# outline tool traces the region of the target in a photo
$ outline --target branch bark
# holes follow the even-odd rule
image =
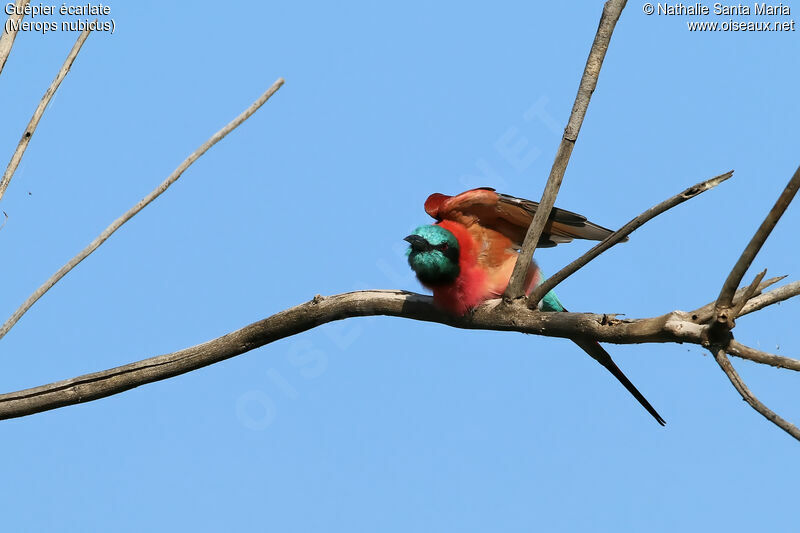
[[[0,395],[0,419],[17,417],[106,397],[148,383],[173,377],[229,358],[332,321],[361,316],[384,315],[440,323],[459,328],[513,331],[568,338],[576,334],[609,342],[626,343],[653,342],[699,342],[703,327],[688,321],[688,315],[671,313],[661,317],[637,320],[615,320],[606,315],[571,313],[544,313],[527,309],[523,304],[505,305],[499,300],[491,300],[466,317],[457,317],[443,312],[434,306],[430,297],[402,291],[381,291],[374,290],[348,293],[323,298],[318,296],[310,301],[278,313],[270,317],[208,342],[172,353],[154,357],[130,364],[30,389]]]
[[[732,269],[721,290],[716,305],[718,310],[731,307],[734,292],[757,254],[794,197],[800,187],[800,165],[782,193],[752,238]]]
[[[765,294],[755,297],[745,304],[738,316],[742,316],[759,310],[767,306],[784,301],[800,294],[800,281],[795,281]]]
[[[55,78],[44,94],[32,116],[3,175],[0,179],[0,200],[1,200],[17,168],[47,106],[70,69],[82,47],[91,32],[87,27],[79,36],[72,48]]]
[[[732,176],[734,171],[730,171],[690,187],[644,212],[630,221],[614,233],[610,235],[583,255],[547,279],[530,294],[528,301],[529,307],[535,308],[543,297],[560,283],[598,256],[622,240],[645,223],[660,214],[718,185]]]
[[[697,323],[707,323],[714,317],[714,307],[717,302],[712,302],[697,309],[692,312],[692,318]],[[785,276],[778,276],[780,277],[771,278],[765,281],[761,282],[752,298],[754,302],[759,294],[760,295],[763,290],[787,277]],[[749,287],[742,287],[736,291],[734,298],[734,302],[739,302],[748,291]],[[746,315],[747,303],[739,316]],[[772,301],[762,306],[762,308],[777,302]],[[768,294],[771,294],[778,291],[772,291]],[[785,299],[792,296],[787,296]]]
[[[800,360],[772,354],[755,349],[744,345],[735,340],[731,339],[725,349],[728,354],[755,362],[789,370],[800,371]]]
[[[283,78],[279,78],[276,82],[243,112],[211,137],[182,162],[163,182],[124,214],[111,223],[107,228],[86,247],[63,266],[35,291],[9,318],[0,328],[0,339],[5,336],[8,332],[37,300],[70,271],[108,239],[119,228],[164,192],[200,157],[213,146],[256,112],[284,83]]]
[[[524,295],[524,281],[536,247],[548,218],[553,207],[592,95],[596,87],[600,71],[616,24],[626,4],[626,0],[608,0],[605,4],[596,35],[589,54],[571,113],[547,181],[541,200],[528,230],[504,295],[505,299],[517,299]]]
[[[509,305],[499,300],[491,300],[464,317],[450,315],[434,306],[431,297],[403,291],[383,290],[371,290],[346,293],[328,297],[317,296],[310,301],[280,312],[265,319],[205,343],[175,352],[154,357],[130,364],[37,387],[0,395],[0,419],[13,418],[98,399],[123,392],[135,387],[179,375],[238,355],[329,322],[355,317],[382,315],[439,323],[458,328],[509,331],[564,338],[578,336],[619,344],[659,342],[702,343],[706,326],[694,323],[691,313],[676,311],[652,318],[621,320],[606,314],[568,313],[548,313],[530,309],[518,300]],[[762,355],[752,353],[737,343],[730,348],[735,355],[757,361]],[[800,361],[795,368],[792,363],[775,364],[775,360],[767,363],[800,371]]]
[[[720,367],[729,379],[736,390],[749,405],[768,420],[776,425],[788,433],[797,440],[800,440],[800,431],[797,427],[784,419],[771,410],[764,404],[757,399],[745,384],[732,365],[727,357],[725,348],[720,346],[712,346],[711,351]]]
[[[17,30],[7,31],[7,27],[4,26],[2,34],[0,37],[0,74],[2,71],[13,46],[17,33]],[[28,5],[30,0],[17,0],[14,4],[15,8],[14,13],[10,15],[8,20],[14,23],[22,21],[24,17],[24,8]]]
[[[731,364],[727,357],[726,351],[736,352],[753,360],[760,357],[764,363],[785,368],[794,368],[794,362],[787,358],[780,359],[776,356],[755,350],[736,343],[731,332],[735,325],[735,319],[744,313],[744,309],[757,291],[766,270],[759,273],[744,293],[740,301],[734,304],[734,297],[738,293],[736,289],[766,240],[789,205],[800,187],[800,165],[784,190],[755,233],[729,274],[715,303],[713,315],[704,334],[703,345],[708,346],[720,367],[745,401],[758,412],[798,440],[800,440],[800,430],[769,409],[752,394]]]
[[[734,341],[730,332],[736,318],[800,294],[800,282],[795,282],[763,294],[759,293],[782,277],[762,282],[765,270],[747,287],[735,291],[754,258],[800,187],[800,167],[730,272],[717,300],[690,313],[675,311],[653,318],[621,320],[612,315],[569,313],[543,313],[534,309],[540,298],[560,282],[652,218],[730,178],[732,171],[701,183],[644,212],[544,283],[527,301],[521,301],[523,280],[544,226],[554,204],[616,24],[626,0],[608,0],[604,9],[576,96],[575,102],[537,211],[531,223],[503,300],[490,300],[463,318],[447,314],[435,307],[430,297],[402,291],[359,291],[324,298],[320,296],[206,343],[111,369],[37,387],[0,395],[0,419],[18,417],[110,396],[138,386],[189,372],[332,321],[361,316],[385,315],[439,323],[459,328],[510,331],[566,338],[577,337],[615,343],[677,342],[698,344],[708,348],[739,394],[757,411],[800,441],[800,430],[769,409],[752,394],[728,360],[727,354],[776,367],[800,371],[800,360],[763,352]],[[112,224],[33,293],[0,328],[1,339],[25,313],[48,290],[123,225],[173,184],[193,162],[259,109],[285,83],[280,77],[257,101],[192,153],[165,181]],[[63,79],[90,31],[83,32],[36,111],[0,183],[1,199],[47,104]],[[0,73],[11,48],[15,35],[7,31],[0,40]],[[16,0],[16,5],[27,5],[27,0]],[[719,334],[708,335],[717,328]]]

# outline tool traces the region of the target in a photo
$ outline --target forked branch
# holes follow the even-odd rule
[[[715,359],[734,387],[744,400],[754,409],[768,420],[776,425],[788,433],[797,440],[800,440],[800,430],[793,424],[785,420],[770,409],[755,397],[735,370],[727,357],[725,348],[720,346],[712,346],[710,349]]]
[[[707,329],[704,333],[705,339],[704,345],[708,346],[720,367],[744,400],[758,412],[800,441],[800,430],[769,409],[752,394],[728,360],[726,353],[742,356],[747,355],[750,359],[780,367],[795,369],[800,366],[800,362],[755,350],[741,345],[733,340],[731,331],[735,326],[735,319],[743,314],[748,307],[754,310],[762,303],[775,303],[781,300],[776,297],[769,298],[764,294],[758,302],[751,302],[767,270],[760,272],[744,293],[740,301],[734,302],[735,296],[739,293],[736,289],[764,243],[791,202],[800,187],[800,167],[798,167],[788,184],[751,239],[729,274],[714,305],[713,314]],[[783,292],[790,295],[793,289],[788,289]]]
[[[292,336],[329,322],[355,317],[383,315],[439,323],[457,328],[511,331],[566,338],[578,335],[606,342],[625,344],[659,342],[676,342],[702,344],[706,326],[693,322],[691,313],[676,311],[652,318],[618,320],[609,315],[581,313],[545,313],[529,309],[520,302],[508,305],[499,300],[490,300],[463,318],[440,311],[430,297],[404,291],[368,290],[323,297],[318,296],[310,301],[275,314],[270,317],[208,342],[172,353],[149,358],[138,362],[37,387],[0,395],[0,419],[18,417],[114,395],[138,386],[176,376],[241,354],[286,337]],[[729,347],[730,353],[746,359],[800,371],[800,361],[765,354],[733,342]]]
[[[529,307],[535,308],[543,297],[560,283],[605,251],[621,241],[631,233],[656,216],[702,193],[715,187],[732,176],[734,171],[730,171],[697,184],[647,210],[636,217],[574,261],[546,280],[530,294],[528,301]]]
[[[739,285],[750,265],[779,220],[791,202],[800,187],[800,165],[782,193],[752,238],[732,269],[723,285],[717,300],[717,306],[718,310],[731,307],[734,292]]]
[[[662,342],[693,343],[707,347],[741,396],[757,411],[800,441],[799,429],[770,410],[751,393],[728,360],[727,354],[781,368],[800,371],[800,360],[759,351],[735,341],[730,333],[735,319],[800,294],[800,281],[761,294],[782,277],[762,281],[766,271],[759,274],[748,287],[736,290],[753,259],[800,187],[800,167],[729,274],[717,300],[691,312],[675,311],[653,318],[619,320],[613,315],[538,312],[517,299],[522,295],[522,284],[530,261],[555,200],[599,75],[612,33],[626,2],[622,0],[609,0],[605,5],[568,122],[537,211],[527,233],[505,295],[506,303],[493,299],[462,318],[447,314],[435,307],[430,297],[402,291],[361,291],[312,300],[208,342],[179,351],[145,359],[138,362],[29,389],[0,395],[0,419],[14,418],[109,396],[147,383],[162,380],[206,366],[333,321],[362,316],[381,315],[435,322],[458,328],[512,331],[567,338],[582,337],[613,343],[639,343]],[[114,232],[172,185],[194,161],[248,118],[280,88],[284,80],[279,78],[257,101],[192,153],[164,182],[114,222],[32,294],[0,328],[1,339],[19,319],[52,286],[110,237]],[[553,287],[655,216],[721,183],[732,175],[732,171],[700,183],[646,211],[545,282],[531,296],[528,302],[534,306]],[[7,187],[41,115],[89,33],[82,34],[36,111],[0,183],[0,199]],[[10,49],[14,35],[4,34],[0,42],[0,72]],[[17,0],[15,5],[26,5],[27,1]]]
[[[504,295],[506,299],[520,298],[524,293],[524,281],[536,247],[554,204],[592,95],[596,87],[600,71],[615,27],[626,4],[626,0],[608,0],[605,4],[597,32],[590,51],[571,113],[553,164],[539,205],[528,229],[519,255]]]

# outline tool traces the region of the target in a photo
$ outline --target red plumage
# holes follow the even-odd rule
[[[453,196],[434,193],[425,201],[425,211],[438,221],[438,225],[452,233],[459,245],[459,275],[450,283],[426,285],[432,290],[435,304],[454,314],[463,315],[484,301],[502,295],[508,283],[525,235],[538,206],[535,202],[497,193],[491,188],[478,188]],[[549,217],[538,246],[553,246],[577,238],[595,240],[601,240],[610,235],[612,231],[592,223],[581,215],[554,207]],[[613,374],[623,385],[662,426],[666,423],[618,367],[598,342],[575,337],[574,342]],[[530,293],[540,282],[541,273],[536,264],[532,262],[526,278],[526,293]]]

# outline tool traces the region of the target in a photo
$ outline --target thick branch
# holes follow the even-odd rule
[[[734,171],[730,171],[695,185],[649,209],[636,217],[577,259],[550,277],[532,292],[528,301],[530,307],[536,307],[541,298],[560,283],[599,255],[619,242],[648,221],[666,211],[718,185],[732,176]]]
[[[589,54],[573,107],[546,184],[541,200],[527,232],[519,255],[504,295],[508,299],[515,299],[524,295],[524,281],[535,249],[554,204],[592,95],[596,87],[601,67],[615,26],[627,0],[609,0],[605,4],[596,35]]]
[[[771,210],[768,214],[735,264],[724,284],[717,300],[716,307],[720,310],[731,307],[734,293],[755,257],[792,200],[800,186],[800,167],[798,167],[793,176]]]
[[[523,304],[505,305],[499,300],[491,300],[466,317],[457,317],[443,312],[434,306],[430,297],[402,291],[380,291],[374,290],[349,293],[324,298],[317,296],[312,300],[213,340],[193,347],[119,367],[29,389],[0,395],[0,419],[13,418],[110,396],[138,386],[182,374],[218,362],[326,323],[351,317],[379,315],[393,316],[440,323],[460,328],[513,331],[566,338],[578,336],[616,343],[671,342],[700,343],[703,326],[692,323],[687,313],[675,312],[653,318],[634,320],[617,320],[606,315],[571,313],[544,313],[528,309]]]
[[[728,359],[724,348],[720,346],[712,346],[711,351],[720,367],[727,376],[735,388],[747,403],[763,416],[798,440],[800,440],[800,430],[793,424],[785,420],[767,407],[755,397],[745,384]]]
[[[156,188],[129,210],[113,222],[85,248],[63,266],[31,295],[11,316],[0,328],[0,338],[4,337],[8,332],[33,304],[72,269],[95,250],[113,234],[119,228],[164,192],[202,155],[257,111],[284,83],[283,78],[279,78],[275,83],[241,114],[217,132],[190,155]]]
[[[47,106],[70,69],[84,43],[92,31],[87,27],[79,36],[60,69],[55,78],[44,94],[27,126],[7,167],[0,181],[0,198],[1,200],[15,172]]]
[[[13,46],[16,36],[18,32],[16,30],[6,31],[8,28],[4,26],[2,34],[0,37],[0,74],[2,71]],[[28,5],[30,0],[16,0],[14,13],[10,15],[8,20],[14,23],[21,22],[24,17],[24,13],[23,9]]]
[[[610,315],[579,313],[547,313],[529,309],[521,301],[506,305],[500,300],[491,300],[464,317],[453,316],[435,307],[430,297],[404,291],[370,290],[347,293],[328,297],[317,296],[310,301],[286,310],[221,337],[193,347],[103,371],[20,391],[0,395],[0,419],[13,418],[114,395],[138,386],[176,376],[235,356],[326,323],[353,317],[383,315],[439,323],[459,328],[510,331],[564,338],[583,337],[605,342],[624,344],[657,342],[704,343],[706,326],[693,322],[693,314],[677,311],[653,318],[619,320]],[[800,362],[754,350],[732,340],[727,348],[731,354],[758,362],[800,371]]]

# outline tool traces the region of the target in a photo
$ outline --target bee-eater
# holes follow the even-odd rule
[[[435,224],[421,226],[404,239],[411,245],[407,253],[409,264],[422,284],[433,292],[434,304],[455,315],[463,315],[486,300],[499,297],[504,293],[528,228],[538,206],[535,202],[497,193],[492,188],[478,188],[453,196],[436,193],[429,196],[425,203],[425,211],[436,220]],[[578,239],[601,240],[610,235],[612,231],[588,221],[585,216],[553,207],[537,247],[548,247]],[[661,425],[666,424],[663,419],[623,373],[598,342],[577,337],[570,339],[614,375],[622,384]],[[526,277],[526,294],[545,280],[536,262],[532,262]],[[540,310],[562,312],[567,311],[551,290],[539,303]]]

